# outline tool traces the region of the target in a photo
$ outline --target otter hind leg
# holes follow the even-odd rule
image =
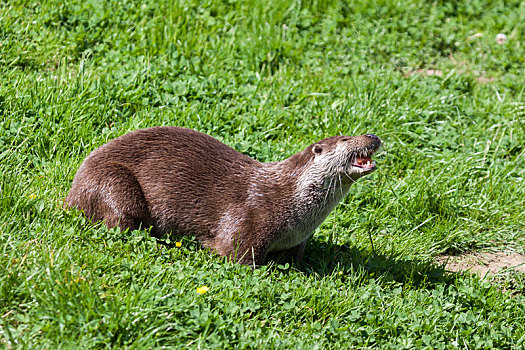
[[[104,221],[106,226],[110,228],[118,226],[122,230],[128,229],[132,230],[149,227],[151,221],[145,197],[140,185],[130,169],[123,165],[115,163],[86,167],[75,179],[73,186],[65,201],[67,206],[79,208],[93,222]]]
[[[263,240],[252,239],[254,237],[235,237],[232,246],[228,247],[229,252],[222,255],[228,255],[232,260],[245,265],[251,266],[252,268],[264,265],[267,255],[268,244]],[[241,228],[240,232],[250,232],[250,229],[242,230]],[[236,234],[235,236],[241,236]]]
[[[304,254],[305,247],[306,245],[306,241],[291,248],[279,251],[272,252],[268,254],[267,261],[275,261],[285,263],[283,262],[296,263],[300,263]]]

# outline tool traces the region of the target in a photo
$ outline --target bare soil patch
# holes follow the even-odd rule
[[[511,270],[516,272],[525,273],[525,255],[510,251],[500,251],[498,252],[471,252],[459,255],[444,255],[437,258],[437,261],[445,265],[445,270],[454,272],[467,271],[483,276],[489,274],[494,275],[506,270]]]
[[[495,81],[497,80],[493,77],[489,77],[481,76],[476,78],[476,81],[481,84],[490,83]]]
[[[406,76],[418,75],[433,76],[439,76],[439,77],[443,76],[443,72],[441,70],[429,69],[420,69],[416,70],[410,71],[406,73]]]
[[[417,70],[410,71],[406,73],[405,72],[405,77],[416,75],[433,76],[442,77],[444,74],[442,70],[432,69],[419,69]],[[478,83],[483,84],[491,83],[497,80],[493,77],[490,77],[483,75],[484,72],[479,72],[476,74],[481,74],[481,75],[475,78]],[[460,74],[465,74],[467,70],[463,69],[461,69],[457,72]]]

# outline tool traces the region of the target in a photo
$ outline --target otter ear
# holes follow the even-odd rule
[[[320,155],[323,151],[323,146],[319,144],[315,144],[312,149],[312,152],[316,155]]]

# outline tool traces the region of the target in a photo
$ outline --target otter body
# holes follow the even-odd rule
[[[93,222],[103,220],[108,227],[118,226],[123,230],[128,229],[151,228],[153,234],[160,235],[171,232],[182,235],[193,234],[204,245],[225,256],[229,256],[244,264],[262,265],[268,253],[282,252],[294,260],[300,260],[307,240],[347,192],[352,183],[375,170],[375,164],[370,158],[382,143],[376,135],[349,136],[334,136],[313,144],[282,162],[261,163],[233,149],[208,135],[193,130],[176,127],[154,127],[129,133],[113,140],[93,151],[83,162],[75,176],[71,190],[65,200],[65,206],[79,208]]]

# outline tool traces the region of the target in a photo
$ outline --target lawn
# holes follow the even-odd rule
[[[476,251],[525,251],[525,1],[357,1],[293,0],[216,1],[48,0],[36,1],[0,0],[0,348],[307,348],[328,349],[355,348],[506,348],[525,348],[525,276],[509,268],[495,276],[447,272],[437,257]],[[88,223],[78,212],[63,210],[62,203],[77,169],[89,152],[111,139],[136,129],[159,125],[183,126],[205,132],[261,162],[282,160],[327,136],[373,133],[383,138],[384,146],[375,158],[380,170],[360,180],[309,241],[302,265],[274,264],[253,270],[205,251],[193,237],[168,236],[158,241],[146,231],[123,232]],[[504,43],[495,40],[499,32],[507,35]]]

